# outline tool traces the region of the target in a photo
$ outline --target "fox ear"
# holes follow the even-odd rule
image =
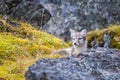
[[[81,33],[85,38],[87,35],[88,34],[86,29],[83,29],[81,32]]]
[[[74,34],[75,36],[75,31],[72,29],[69,30],[71,34],[71,38]]]

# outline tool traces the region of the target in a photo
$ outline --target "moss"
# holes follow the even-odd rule
[[[58,58],[62,56],[58,55],[54,55],[50,54],[52,51],[60,48],[68,47],[68,45],[63,41],[45,32],[39,31],[31,26],[30,24],[18,21],[12,21],[10,18],[11,22],[12,22],[20,24],[19,27],[13,26],[6,22],[3,22],[5,23],[1,26],[0,24],[0,78],[2,78],[8,80],[24,80],[24,73],[27,67],[34,63],[37,60],[43,58]],[[0,21],[2,21],[2,17],[0,17]]]
[[[111,26],[105,29],[102,29],[98,31],[93,31],[89,32],[88,39],[89,45],[90,47],[90,43],[92,40],[93,35],[96,35],[99,42],[99,45],[102,46],[103,46],[103,34],[106,32],[110,34],[111,45],[109,46],[112,48],[116,48],[120,49],[120,25],[111,25]]]
[[[21,25],[19,27],[13,26],[6,22],[0,25],[0,78],[2,78],[8,80],[24,80],[24,73],[27,67],[34,63],[37,60],[43,58],[57,58],[61,57],[60,55],[56,55],[50,54],[52,51],[57,49],[62,48],[68,47],[70,46],[63,41],[45,32],[39,31],[32,27],[30,24],[19,21],[17,21],[9,19],[10,21]],[[88,40],[91,41],[92,37],[92,35],[96,34],[98,37],[99,42],[100,40],[100,45],[102,42],[102,35],[105,31],[109,31],[113,33],[114,34],[114,38],[112,38],[112,42],[111,47],[118,48],[120,49],[120,26],[111,26],[111,27],[98,31],[93,31],[89,33]],[[0,21],[2,21],[2,17],[0,15]],[[70,45],[73,43],[69,42]]]

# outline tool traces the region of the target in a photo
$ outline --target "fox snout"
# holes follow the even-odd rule
[[[77,45],[75,42],[74,45]]]
[[[85,38],[80,37],[82,38],[79,38],[73,39],[73,45],[76,46],[80,46],[84,44],[86,40],[83,39]]]
[[[80,46],[84,44],[86,42],[74,42],[73,45],[76,46]]]

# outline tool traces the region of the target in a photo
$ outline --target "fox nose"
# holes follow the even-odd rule
[[[76,43],[73,44],[76,45]]]

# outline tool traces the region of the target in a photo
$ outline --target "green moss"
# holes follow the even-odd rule
[[[88,39],[89,44],[92,40],[93,35],[96,35],[99,42],[99,45],[102,46],[103,46],[103,35],[106,31],[107,32],[110,34],[111,38],[110,37],[111,43],[110,47],[112,48],[116,48],[120,49],[120,25],[111,25],[111,26],[105,29],[102,29],[98,31],[93,31],[89,32]]]
[[[57,55],[54,55],[50,54],[52,51],[57,49],[62,48],[68,47],[68,45],[63,41],[55,37],[54,36],[44,32],[40,31],[37,30],[30,25],[30,24],[17,21],[13,21],[16,23],[20,24],[20,26],[18,27],[13,26],[6,22],[3,22],[5,23],[1,26],[0,24],[0,57],[0,78],[2,78],[8,80],[24,80],[24,73],[27,67],[34,63],[37,60],[41,58],[57,58],[61,56]],[[0,21],[2,21],[2,17],[0,17]]]
[[[12,21],[11,19],[9,20],[18,24],[20,24],[20,26],[18,27],[13,26],[6,22],[1,22],[4,24],[0,25],[0,78],[2,78],[8,80],[24,80],[24,73],[27,67],[34,63],[37,60],[41,58],[57,58],[61,57],[59,55],[55,55],[51,54],[50,53],[54,50],[61,48],[69,47],[70,46],[63,41],[55,37],[54,36],[44,32],[40,31],[37,30],[30,25],[31,24],[21,22],[19,21]],[[89,33],[88,40],[91,41],[93,35],[96,34],[98,37],[99,42],[102,43],[102,35],[105,31],[109,31],[115,34],[113,40],[112,38],[112,42],[111,47],[118,48],[120,49],[120,26],[112,26],[108,28],[98,31],[93,31]],[[2,17],[0,15],[0,21],[2,21]],[[70,45],[73,43],[69,42]]]

